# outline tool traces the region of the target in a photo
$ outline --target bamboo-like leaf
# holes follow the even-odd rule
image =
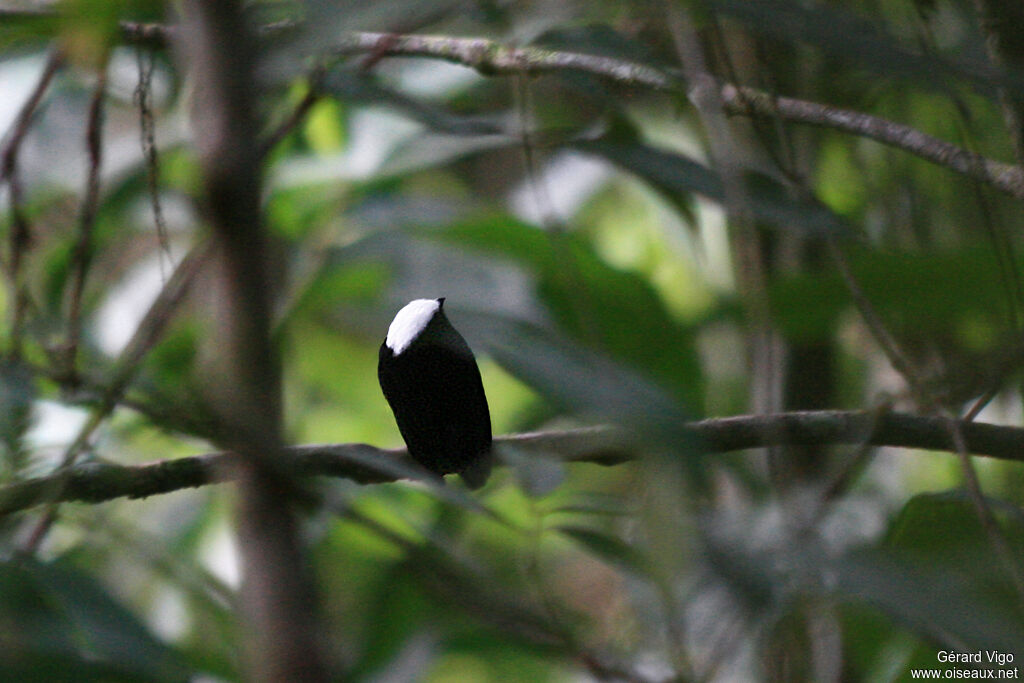
[[[0,564],[0,637],[4,645],[4,655],[0,660],[0,676],[6,680],[90,681],[185,682],[189,677],[178,655],[160,642],[128,611],[112,599],[106,591],[85,574],[59,563],[46,563],[24,559]]]
[[[575,525],[558,525],[557,530],[574,540],[593,554],[603,560],[628,571],[638,576],[643,577],[649,575],[649,561],[639,552],[619,538],[609,533]]]
[[[723,180],[717,172],[681,154],[655,148],[639,142],[621,142],[605,138],[572,143],[571,147],[579,151],[597,155],[638,176],[674,203],[680,195],[696,194],[724,205],[734,198],[727,195]],[[738,201],[758,220],[782,230],[798,231],[812,234],[843,233],[848,230],[846,222],[814,198],[800,196],[777,180],[758,173],[743,173],[737,180]]]

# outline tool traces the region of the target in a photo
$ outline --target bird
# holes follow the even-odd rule
[[[392,321],[379,351],[378,380],[412,459],[428,471],[440,477],[457,472],[470,489],[477,489],[486,482],[492,467],[492,434],[489,408],[479,369],[471,349],[463,337],[450,323],[443,308],[445,297],[434,299],[415,299],[401,308]]]

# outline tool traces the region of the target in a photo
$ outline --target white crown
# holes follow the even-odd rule
[[[389,327],[385,342],[386,346],[391,349],[396,356],[402,353],[420,334],[440,308],[440,302],[435,299],[416,299],[404,306],[397,314]]]

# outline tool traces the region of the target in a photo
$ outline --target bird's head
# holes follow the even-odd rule
[[[417,299],[410,302],[397,313],[388,330],[385,343],[395,356],[399,355],[413,343],[423,332],[432,320],[442,314],[442,308],[445,298],[441,297],[436,299]]]

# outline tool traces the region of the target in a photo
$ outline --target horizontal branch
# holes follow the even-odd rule
[[[370,53],[376,56],[426,57],[440,59],[472,68],[486,75],[528,75],[568,70],[582,71],[627,85],[663,91],[679,91],[683,85],[682,80],[668,71],[643,64],[610,57],[554,50],[531,46],[517,47],[482,38],[464,38],[433,35],[350,32],[339,37],[333,48],[333,53],[338,56]]]
[[[1017,198],[1024,199],[1024,172],[1019,166],[993,160],[930,135],[914,128],[872,115],[793,98],[777,96],[751,88],[726,84],[721,87],[721,97],[726,113],[743,116],[774,117],[788,121],[830,128],[864,137],[897,148],[986,184]]]
[[[481,38],[362,32],[348,32],[340,36],[330,50],[336,56],[370,54],[376,57],[416,57],[440,59],[472,68],[486,75],[539,74],[567,70],[584,72],[629,86],[669,92],[683,92],[687,86],[678,72],[616,58],[532,47],[516,47]],[[720,90],[719,99],[726,112],[732,115],[764,117],[824,127],[870,139],[904,151],[989,185],[1016,198],[1024,199],[1024,170],[1015,165],[993,160],[905,125],[872,115],[805,100],[779,96],[752,88],[715,81]],[[175,37],[176,26],[122,21],[121,36],[125,42],[162,48]],[[291,22],[279,22],[262,27],[261,35],[268,37],[289,34],[301,29],[301,25]],[[0,18],[39,18],[46,13],[7,10],[0,13]]]
[[[487,39],[353,32],[340,37],[334,49],[337,55],[368,53],[381,56],[432,57],[471,67],[484,74],[535,74],[565,70],[581,71],[627,85],[662,91],[681,91],[686,87],[681,76],[673,72],[638,63],[600,56],[550,50],[544,48],[507,46]],[[713,81],[720,91],[718,97],[727,114],[771,118],[825,127],[867,138],[900,149],[989,185],[1015,197],[1024,199],[1024,170],[1017,166],[993,160],[907,126],[872,115],[799,99],[779,96],[752,88]]]
[[[720,453],[775,445],[862,444],[955,452],[949,422],[941,418],[859,411],[810,411],[757,416],[717,418],[691,423],[683,427],[704,453]],[[122,497],[137,498],[234,480],[239,476],[238,455],[221,452],[133,466],[97,462],[74,467],[69,473],[40,477],[0,487],[0,514],[7,514],[43,503],[75,501],[98,503]],[[414,476],[405,449],[382,449],[364,444],[298,445],[287,449],[286,465],[293,475],[339,477],[366,484],[387,482]],[[623,431],[608,427],[591,427],[567,430],[517,434],[496,438],[497,446],[565,461],[613,465],[635,460],[642,449]],[[1013,461],[1024,461],[1024,428],[969,422],[959,422],[969,453]]]

